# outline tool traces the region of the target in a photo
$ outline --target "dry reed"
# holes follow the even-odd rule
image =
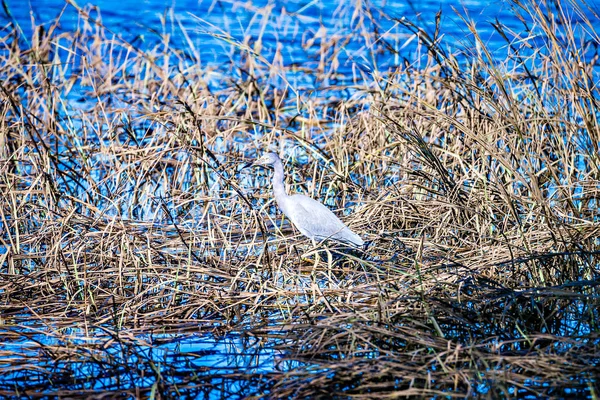
[[[141,49],[109,32],[89,9],[78,9],[81,21],[75,31],[59,30],[59,21],[36,29],[27,46],[14,25],[2,30],[0,128],[0,311],[0,364],[8,376],[0,386],[3,396],[211,396],[216,390],[226,396],[394,398],[400,397],[597,396],[599,368],[598,305],[599,92],[597,14],[573,3],[541,4],[513,2],[528,31],[510,32],[498,21],[495,30],[506,39],[505,60],[493,55],[466,16],[463,23],[471,31],[472,53],[448,54],[443,40],[402,18],[405,41],[418,39],[423,58],[383,71],[339,79],[340,55],[350,40],[365,44],[363,56],[398,56],[391,38],[377,29],[380,10],[368,6],[350,7],[358,35],[306,33],[304,47],[316,64],[287,66],[279,49],[272,57],[261,53],[261,38],[237,39],[220,30],[212,33],[231,48],[229,71],[204,67],[191,41],[185,49],[172,47],[167,34]],[[305,260],[311,246],[275,211],[265,173],[239,171],[239,165],[266,149],[282,150],[287,166],[290,191],[307,193],[337,209],[353,209],[342,219],[371,243],[367,252]],[[159,341],[152,335],[213,333],[218,338],[230,332],[245,334],[276,348],[289,367],[257,372],[250,368],[216,374],[164,359],[159,364],[151,353]],[[319,88],[319,96],[286,85],[291,74],[308,75]],[[76,374],[81,368],[96,376],[93,384]],[[272,9],[258,9],[256,15],[273,19]]]

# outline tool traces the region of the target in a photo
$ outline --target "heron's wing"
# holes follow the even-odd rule
[[[344,239],[340,235],[343,231],[348,229],[327,207],[311,198],[299,194],[288,197],[287,216],[302,233],[311,238],[322,239],[330,237]]]

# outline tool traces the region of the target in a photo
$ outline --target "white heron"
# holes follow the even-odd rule
[[[311,198],[301,194],[288,195],[285,191],[284,182],[284,169],[281,161],[277,154],[273,153],[266,153],[256,161],[245,166],[244,168],[254,166],[269,166],[273,168],[274,172],[272,181],[274,194],[278,207],[283,213],[303,235],[309,238],[314,242],[331,239],[358,247],[363,246],[364,242],[362,238],[351,230],[330,210],[326,206]]]

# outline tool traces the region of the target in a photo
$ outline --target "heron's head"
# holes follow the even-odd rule
[[[270,152],[265,154],[258,159],[252,163],[247,166],[269,166],[273,165],[280,160],[277,154],[275,153]]]

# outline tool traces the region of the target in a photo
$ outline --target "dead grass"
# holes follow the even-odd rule
[[[364,54],[396,55],[388,37],[373,27],[381,16],[369,7],[356,8],[358,38],[336,33],[315,42],[316,33],[307,33],[305,52],[319,56],[317,66],[292,66],[261,53],[261,40],[238,39],[213,31],[233,48],[229,68],[216,88],[193,48],[174,49],[166,36],[141,51],[87,18],[89,10],[79,9],[81,22],[76,32],[62,32],[56,24],[37,29],[28,48],[13,28],[2,31],[0,73],[4,83],[0,97],[0,262],[0,341],[7,344],[0,354],[2,369],[11,371],[12,382],[0,385],[2,395],[17,395],[16,382],[31,384],[23,394],[86,396],[125,393],[134,396],[176,397],[182,393],[208,396],[211,391],[273,397],[451,397],[598,396],[598,236],[599,160],[597,16],[570,3],[543,5],[513,3],[531,29],[526,33],[510,32],[500,24],[495,28],[506,37],[506,60],[493,56],[467,18],[474,45],[464,64],[445,51],[444,41],[401,19],[408,39],[417,34],[425,58],[371,75],[361,74],[331,87],[328,82],[340,76],[340,53],[351,40],[368,43]],[[267,148],[283,152],[291,191],[310,194],[337,209],[353,209],[343,220],[372,243],[367,252],[311,262],[302,258],[311,245],[282,219],[270,197],[268,174],[239,171],[239,165]],[[144,336],[159,333],[213,333],[217,338],[230,332],[247,334],[279,349],[295,368],[262,372],[212,373],[143,355],[155,345]],[[318,96],[286,86],[287,77],[300,71],[322,87]],[[73,377],[82,366],[107,379],[101,386]],[[572,9],[581,14],[577,24],[568,15]],[[268,19],[272,10],[254,10]]]

